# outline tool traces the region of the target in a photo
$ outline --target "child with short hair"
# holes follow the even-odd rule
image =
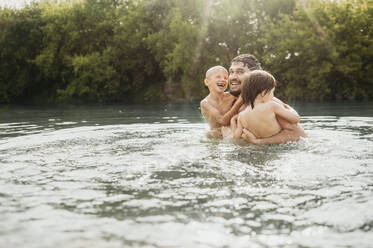
[[[223,138],[221,127],[229,125],[231,118],[237,113],[239,109],[242,105],[242,99],[240,96],[238,99],[226,91],[228,84],[228,71],[222,66],[217,65],[207,70],[205,79],[204,84],[208,87],[210,94],[200,102],[201,112],[209,126],[210,126],[210,130],[207,134],[208,137],[217,138]]]
[[[268,72],[261,70],[256,70],[251,72],[249,76],[244,80],[241,91],[241,95],[243,100],[243,104],[247,106],[238,116],[237,126],[232,127],[235,140],[238,139],[242,136],[243,129],[247,129],[249,131],[257,138],[265,138],[270,137],[280,132],[282,129],[276,117],[276,115],[292,123],[298,123],[300,119],[299,115],[294,111],[287,109],[276,101],[273,101],[275,87],[277,83],[274,77]]]

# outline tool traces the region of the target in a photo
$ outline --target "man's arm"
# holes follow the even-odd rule
[[[204,116],[206,115],[215,120],[221,125],[225,126],[229,124],[231,119],[238,111],[242,104],[242,99],[243,98],[239,97],[230,110],[226,113],[224,115],[220,113],[220,111],[212,105],[206,100],[203,100],[200,105],[201,107],[202,113]]]
[[[302,137],[306,137],[303,135],[305,131],[301,130],[297,131],[283,130],[279,133],[273,136],[266,138],[261,139],[257,139],[252,133],[245,129],[243,129],[243,133],[241,137],[251,143],[258,145],[276,144],[280,144],[285,143],[291,141],[297,141]]]
[[[243,129],[242,138],[250,142],[251,143],[259,145],[276,144],[280,144],[285,143],[291,141],[297,141],[302,137],[307,137],[304,131],[299,124],[295,125],[291,125],[293,129],[283,129],[282,131],[275,135],[270,137],[261,139],[257,139],[251,132],[245,129]]]

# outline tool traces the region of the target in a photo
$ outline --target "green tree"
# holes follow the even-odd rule
[[[35,93],[35,87],[40,79],[38,71],[32,61],[37,56],[41,49],[40,41],[42,40],[42,33],[39,27],[44,24],[40,17],[41,14],[39,10],[34,8],[26,8],[22,10],[16,10],[6,9],[0,10],[0,98],[0,103],[4,103],[21,102],[25,96],[32,97]]]
[[[351,99],[372,98],[372,85],[369,79],[372,63],[371,59],[372,49],[372,28],[369,24],[372,20],[371,10],[367,6],[366,1],[356,1],[352,4],[348,1],[329,2],[321,1],[315,1],[309,2],[301,1],[292,15],[282,15],[279,21],[266,24],[264,28],[266,43],[263,60],[268,67],[280,81],[280,94],[285,97],[300,99],[318,100],[339,99]]]
[[[269,70],[280,81],[276,94],[282,98],[313,100],[346,99],[373,99],[372,70],[373,41],[372,34],[373,8],[370,0],[341,1],[317,0],[238,0],[233,2],[228,0],[191,1],[173,0],[43,0],[18,10],[0,8],[0,103],[35,101],[41,102],[62,101],[110,103],[127,101],[184,100],[202,99],[208,92],[203,83],[204,74],[209,67],[219,64],[228,68],[232,58],[241,53],[252,53],[262,62],[264,69]]]

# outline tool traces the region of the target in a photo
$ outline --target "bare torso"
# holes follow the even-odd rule
[[[219,112],[220,115],[224,115],[226,113],[231,109],[233,105],[236,100],[236,98],[230,94],[226,92],[225,92],[221,98],[217,99],[212,98],[210,94],[205,98],[203,99],[201,103],[204,101],[208,103],[207,107],[208,106],[212,106],[208,109],[201,108],[202,115],[203,115],[206,121],[209,125],[211,130],[212,129],[217,129],[223,126],[218,121],[215,116],[213,111],[208,111],[212,108],[216,108],[214,109]]]
[[[277,120],[276,115],[274,111],[274,101],[263,103],[256,105],[252,110],[251,106],[247,106],[244,111],[240,112],[239,119],[243,127],[251,132],[258,138],[265,138],[270,137],[280,132],[282,128]]]

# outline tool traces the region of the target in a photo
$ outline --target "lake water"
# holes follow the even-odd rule
[[[184,104],[164,105],[158,104],[93,107],[0,107],[0,247],[34,248],[47,247],[282,247],[373,247],[373,103],[342,102],[338,103],[292,103],[302,117],[300,122],[310,137],[297,143],[267,146],[243,145],[208,139],[204,136],[207,126],[200,115],[198,104]]]

